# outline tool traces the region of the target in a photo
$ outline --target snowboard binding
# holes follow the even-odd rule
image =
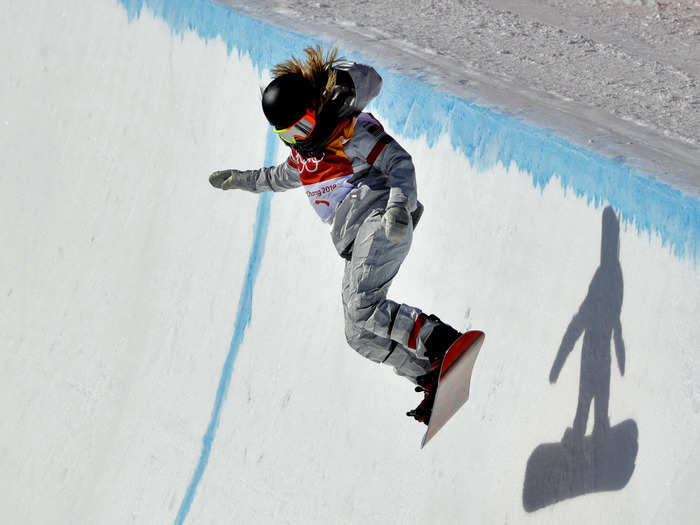
[[[428,425],[433,406],[435,399],[435,395],[434,391],[423,390],[421,387],[416,387],[417,392],[423,391],[425,395],[424,398],[416,408],[407,412],[406,415],[415,419],[419,422]]]
[[[442,322],[435,316],[431,314],[430,319],[437,323],[435,327],[430,334],[425,343],[426,355],[430,362],[430,371],[423,375],[416,378],[417,385],[415,391],[424,393],[424,397],[420,404],[414,409],[407,412],[406,415],[412,417],[418,421],[428,425],[434,402],[439,378],[442,361],[447,351],[451,346],[462,334],[450,326]]]

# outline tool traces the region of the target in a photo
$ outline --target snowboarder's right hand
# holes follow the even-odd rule
[[[392,242],[397,243],[402,241],[406,236],[412,226],[411,216],[408,210],[401,206],[394,206],[387,209],[381,220],[381,223],[385,230],[386,237]]]
[[[211,174],[209,178],[209,181],[212,186],[223,190],[236,189],[243,189],[242,171],[232,169],[230,170],[216,171]]]

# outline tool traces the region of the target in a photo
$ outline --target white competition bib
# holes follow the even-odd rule
[[[335,211],[340,203],[355,186],[348,182],[352,174],[304,186],[305,192],[313,208],[324,222],[328,222],[332,218]]]

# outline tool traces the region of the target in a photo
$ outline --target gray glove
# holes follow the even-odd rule
[[[397,243],[403,240],[408,233],[412,225],[411,217],[409,211],[405,208],[401,206],[395,206],[389,208],[384,214],[381,220],[381,223],[384,228],[386,236],[392,242]]]
[[[209,181],[212,186],[223,190],[236,189],[244,189],[243,172],[233,169],[231,170],[215,171],[209,176]]]

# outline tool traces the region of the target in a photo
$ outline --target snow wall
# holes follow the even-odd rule
[[[476,366],[470,401],[424,450],[418,449],[424,428],[402,414],[420,400],[409,383],[354,353],[344,342],[340,283],[343,265],[301,191],[273,195],[215,191],[206,180],[212,169],[250,168],[282,161],[285,153],[260,113],[258,86],[267,82],[269,66],[317,41],[263,24],[203,0],[6,1],[2,2],[0,228],[0,379],[0,520],[4,523],[296,523],[312,524],[543,523],[691,523],[700,512],[697,490],[700,473],[700,271],[698,267],[699,200],[552,136],[384,70],[385,89],[371,108],[415,158],[420,198],[427,208],[410,254],[391,291],[391,297],[436,313],[456,327],[485,329],[488,338]],[[350,59],[374,61],[349,49],[341,49]],[[586,398],[597,397],[588,414]]]

